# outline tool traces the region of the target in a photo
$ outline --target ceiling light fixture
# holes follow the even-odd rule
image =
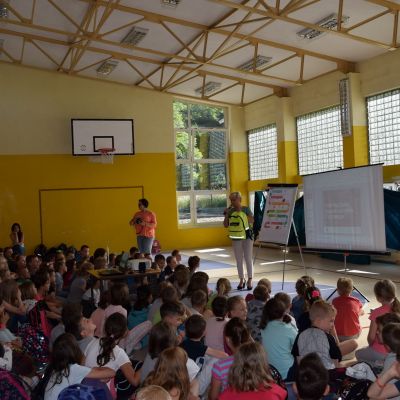
[[[333,30],[338,27],[338,16],[335,12],[316,23],[319,26],[326,29]],[[297,36],[301,38],[311,40],[327,32],[325,32],[317,29],[307,28],[297,32]],[[341,24],[345,24],[349,20],[349,16],[342,15]]]
[[[144,38],[147,34],[149,30],[150,29],[138,27],[133,27],[129,32],[123,39],[120,43],[133,46],[135,46],[144,39]]]
[[[119,62],[115,60],[110,60],[102,63],[96,70],[98,74],[105,76],[109,75],[117,66]]]
[[[197,95],[201,95],[204,93],[205,97],[206,96],[217,90],[221,87],[222,83],[218,82],[211,81],[204,85],[204,92],[203,90],[203,86],[200,87],[194,90]]]
[[[272,57],[263,56],[261,55],[257,55],[255,59],[255,61],[253,58],[237,67],[239,69],[246,71],[250,71],[254,69],[255,68],[256,69],[272,61]]]
[[[179,4],[181,0],[161,0],[161,4],[164,6],[172,8],[176,8]]]
[[[0,0],[0,19],[7,19],[9,18],[8,1],[9,0]]]

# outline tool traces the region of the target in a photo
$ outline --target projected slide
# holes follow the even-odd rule
[[[307,247],[325,249],[363,251],[386,251],[383,193],[382,165],[341,170],[311,175],[304,177],[304,198],[306,241]]]

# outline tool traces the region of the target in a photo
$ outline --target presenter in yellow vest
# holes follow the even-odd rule
[[[253,250],[252,225],[254,221],[253,214],[249,208],[241,205],[241,196],[240,192],[232,192],[229,197],[231,203],[230,207],[226,208],[224,212],[224,226],[228,229],[229,237],[231,238],[239,276],[240,280],[238,290],[244,289],[246,285],[246,281],[243,266],[243,259],[245,260],[247,272],[247,289],[252,290],[253,266],[253,258],[252,254]]]

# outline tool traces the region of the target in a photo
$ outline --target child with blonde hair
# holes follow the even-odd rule
[[[377,282],[374,287],[374,291],[377,301],[382,304],[382,305],[371,312],[369,319],[371,321],[367,338],[369,346],[359,349],[356,353],[356,357],[358,361],[374,362],[378,362],[382,363],[388,352],[384,345],[379,340],[376,319],[381,315],[392,312],[400,313],[400,303],[396,296],[396,286],[392,281],[384,279]]]
[[[293,347],[292,353],[298,360],[310,353],[316,352],[327,370],[337,368],[342,358],[342,355],[348,354],[357,348],[357,343],[354,339],[343,342],[339,345],[335,338],[332,334],[334,326],[336,311],[332,305],[322,300],[318,300],[312,304],[309,314],[312,326],[299,334],[297,337]]]
[[[359,318],[363,313],[362,304],[359,299],[351,296],[353,289],[353,282],[351,278],[343,277],[338,279],[337,284],[337,291],[339,296],[333,299],[332,304],[335,308],[337,312],[335,320],[335,326],[336,332],[340,341],[358,338],[361,332],[361,328]]]

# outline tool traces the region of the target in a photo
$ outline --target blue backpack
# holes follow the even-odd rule
[[[112,398],[107,386],[107,385],[99,381],[97,385],[76,384],[72,385],[62,390],[58,396],[58,400],[111,400]]]

